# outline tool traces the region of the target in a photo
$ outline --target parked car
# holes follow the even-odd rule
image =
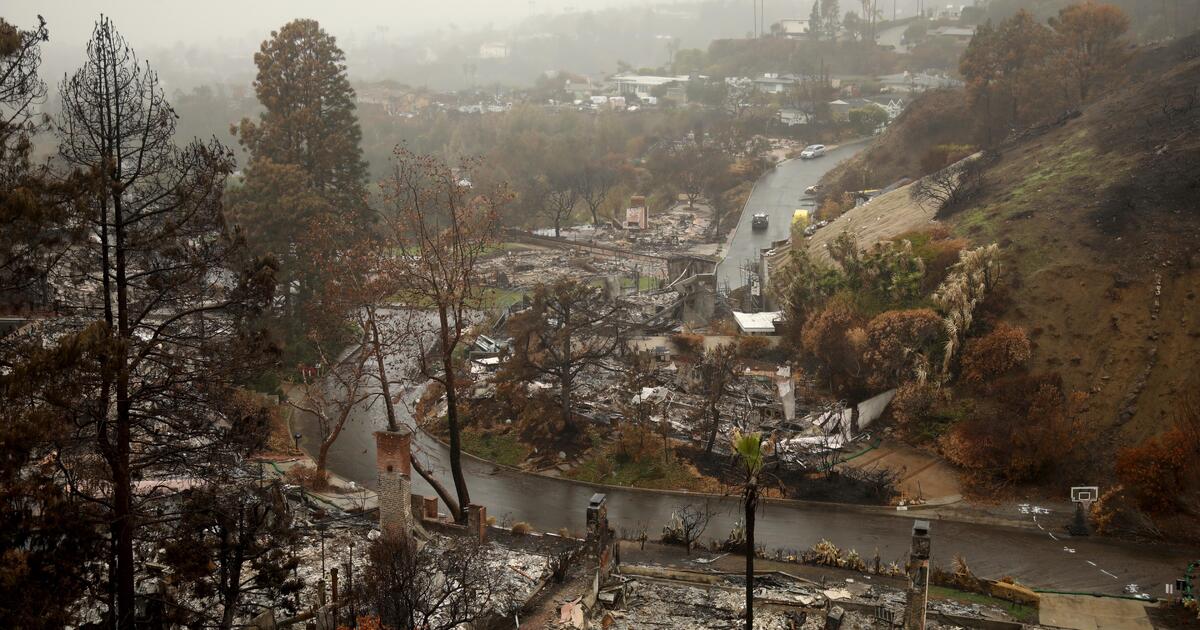
[[[752,229],[757,230],[762,230],[768,228],[769,216],[765,213],[755,213],[752,218]]]
[[[813,196],[820,192],[821,185],[817,184],[808,187],[804,190],[804,194],[808,196]]]
[[[808,145],[800,154],[801,159],[813,159],[825,155],[826,151],[826,146],[822,144]]]

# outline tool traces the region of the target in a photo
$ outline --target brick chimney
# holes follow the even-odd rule
[[[411,433],[407,431],[401,432],[375,431],[377,450],[378,496],[380,526],[383,537],[397,540],[402,536],[406,537],[412,535],[413,521],[411,502]]]

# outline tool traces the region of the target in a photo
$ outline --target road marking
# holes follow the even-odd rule
[[[1048,532],[1049,536],[1054,540],[1056,541],[1059,540],[1052,532]]]
[[[1101,570],[1101,572],[1113,578],[1114,579],[1118,579],[1117,576],[1104,570]]]
[[[1095,562],[1088,560],[1087,563],[1092,566],[1095,567],[1097,566]]]

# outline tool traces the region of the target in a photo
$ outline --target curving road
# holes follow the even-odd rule
[[[1161,593],[1162,585],[1180,577],[1188,560],[1200,557],[1200,550],[1159,544],[1151,545],[1097,538],[1069,538],[1047,523],[1044,529],[937,520],[932,527],[934,562],[947,567],[955,555],[962,555],[978,575],[986,577],[1014,576],[1033,587],[1102,593],[1119,594],[1126,584],[1138,584],[1149,593]],[[715,514],[704,537],[723,538],[741,514],[736,497],[699,497],[670,492],[598,487],[573,481],[515,472],[464,455],[464,471],[472,499],[500,521],[525,521],[546,532],[563,528],[582,533],[588,500],[597,490],[608,494],[608,515],[618,530],[632,534],[643,529],[655,538],[678,506],[707,501]],[[912,519],[937,517],[926,511],[900,512],[840,505],[791,502],[765,504],[756,527],[756,540],[770,549],[799,550],[826,538],[841,548],[854,548],[869,559],[877,549],[885,561],[907,557]],[[759,180],[718,274],[733,287],[740,285],[739,264],[772,241],[786,237],[792,213],[803,191],[837,163],[861,149],[862,143],[838,148],[820,160],[785,162]],[[374,432],[386,426],[382,402],[360,406],[330,451],[329,466],[334,473],[373,489],[376,484]],[[446,448],[419,431],[414,438],[414,452],[451,489]],[[300,417],[301,445],[311,454],[317,448],[313,418]],[[749,224],[751,214],[765,210],[771,213],[770,230],[753,234]],[[414,475],[412,491],[429,496],[436,495],[421,477]],[[388,359],[398,369],[408,360],[399,354]],[[399,406],[398,410],[411,426],[411,417]],[[1055,522],[1068,520],[1060,514]]]
[[[746,261],[756,261],[761,249],[769,247],[772,242],[789,238],[792,215],[797,208],[813,208],[811,200],[802,202],[804,189],[817,183],[819,179],[841,161],[854,155],[865,147],[866,143],[861,141],[839,146],[821,158],[810,160],[793,159],[781,163],[758,180],[743,210],[732,239],[727,248],[725,258],[718,266],[718,286],[727,286],[731,291],[746,284],[741,268]],[[755,231],[751,227],[752,214],[765,212],[770,216],[767,230]]]
[[[1035,587],[1117,594],[1130,582],[1155,593],[1181,574],[1188,559],[1200,556],[1198,550],[1097,539],[1051,538],[1048,531],[937,520],[932,525],[934,561],[948,566],[954,555],[962,555],[978,575],[987,577],[1014,576]],[[608,495],[609,515],[618,531],[632,533],[644,528],[649,536],[656,537],[676,507],[706,499],[674,493],[615,488],[598,489],[592,485],[508,470],[464,456],[464,470],[473,501],[482,505],[501,522],[526,521],[547,532],[564,528],[581,533],[585,526],[585,509],[592,494],[600,490]],[[869,559],[877,548],[884,561],[906,557],[912,518],[928,518],[919,512],[903,513],[842,505],[804,504],[766,504],[757,522],[756,539],[770,549],[803,549],[824,538],[843,548],[855,548]],[[374,433],[385,425],[382,403],[360,407],[331,450],[329,466],[334,473],[374,489],[376,479]],[[416,454],[451,488],[447,452],[439,443],[418,431],[414,441]],[[723,538],[740,515],[736,497],[715,497],[707,500],[715,514],[705,537]],[[311,418],[301,419],[298,429],[305,435],[301,443],[310,453],[316,449]],[[428,496],[436,495],[419,476],[414,475],[413,491]]]

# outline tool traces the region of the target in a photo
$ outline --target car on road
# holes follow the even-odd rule
[[[752,229],[757,230],[765,230],[768,226],[769,218],[766,213],[755,213],[752,218]]]
[[[820,184],[815,184],[807,187],[804,191],[804,195],[809,196],[814,196],[820,192],[821,188]]]
[[[816,144],[805,147],[800,155],[801,159],[813,159],[825,155],[827,149],[825,145],[821,144]]]

